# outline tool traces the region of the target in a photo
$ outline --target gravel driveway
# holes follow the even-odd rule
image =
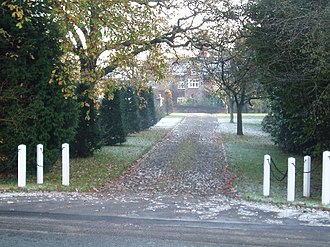
[[[315,209],[299,208],[289,205],[274,205],[267,203],[248,202],[237,197],[232,185],[233,177],[228,169],[220,133],[231,130],[232,124],[224,123],[208,114],[201,116],[189,116],[180,121],[172,121],[176,125],[163,140],[159,143],[145,156],[133,166],[129,171],[116,181],[113,181],[107,185],[102,193],[57,193],[53,192],[15,193],[0,193],[0,212],[15,212],[15,211],[44,213],[65,213],[81,215],[115,216],[135,218],[158,219],[174,219],[192,221],[197,220],[221,222],[239,222],[286,226],[292,225],[323,226],[330,227],[330,212]],[[167,123],[162,123],[163,128]]]
[[[219,124],[217,118],[210,115],[205,117],[190,117],[186,118],[173,129],[162,142],[161,142],[145,157],[133,167],[130,172],[114,183],[109,184],[108,190],[112,192],[118,191],[152,193],[180,194],[184,193],[199,196],[208,196],[221,194],[230,195],[234,195],[234,191],[231,185],[231,177],[228,171],[225,157],[218,128]]]

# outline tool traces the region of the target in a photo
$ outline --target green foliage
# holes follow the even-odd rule
[[[330,44],[329,35],[330,1],[293,0],[287,1],[281,0],[273,1],[259,0],[248,9],[249,16],[253,21],[250,28],[251,34],[248,40],[249,46],[255,53],[255,61],[258,67],[258,72],[271,100],[271,117],[272,121],[271,133],[276,143],[284,149],[291,152],[318,153],[330,147],[330,134],[328,130],[328,122],[330,118],[330,88],[329,84],[330,72],[329,50]]]
[[[125,92],[125,109],[126,115],[127,131],[128,133],[132,133],[139,132],[140,130],[140,123],[141,119],[139,113],[139,100],[137,94],[137,90],[132,87],[133,86],[128,86]]]
[[[99,94],[103,89],[108,90],[110,86],[112,92],[116,86],[112,84],[111,80],[106,81],[102,79],[118,69],[123,71],[127,68],[132,67],[140,67],[139,59],[134,58],[136,55],[144,51],[151,50],[157,51],[156,44],[160,42],[156,38],[162,26],[163,19],[158,17],[156,9],[144,1],[132,2],[128,0],[115,1],[109,0],[79,1],[75,2],[58,0],[53,0],[54,6],[54,10],[58,16],[55,18],[67,35],[62,39],[63,48],[67,51],[68,69],[78,82],[87,86],[82,90],[78,89],[75,94],[83,108],[81,112],[79,128],[75,147],[75,154],[82,157],[90,156],[99,146],[99,141],[97,111],[95,102],[98,98]],[[149,56],[148,62],[152,71],[148,70],[143,74],[157,74],[156,67],[160,72],[163,62],[159,55],[154,58]],[[140,81],[131,82],[139,85],[144,78],[139,77]],[[136,131],[132,127],[130,131]]]
[[[111,99],[108,94],[103,98],[100,109],[100,118],[99,123],[101,131],[102,141],[102,145],[114,145],[118,143],[123,144],[126,140],[126,138],[129,133],[135,133],[148,128],[156,123],[155,109],[152,88],[140,90],[140,96],[137,95],[138,91],[133,86],[128,86],[116,90],[113,94],[113,98]]]
[[[154,100],[154,95],[152,89],[153,88],[147,88],[145,89],[140,89],[140,107],[139,105],[141,119],[140,124],[142,130],[146,129],[152,126],[156,123],[156,116]]]
[[[26,2],[28,1],[22,1],[13,0],[9,1],[1,1],[1,7],[6,9],[10,11],[12,17],[16,19],[16,27],[18,28],[22,28],[24,23],[30,21],[29,17],[26,16],[26,12],[30,14],[31,12],[28,7],[29,3]],[[1,27],[0,29],[0,34],[4,31]],[[7,32],[3,32],[4,34]]]
[[[13,158],[17,152],[17,145],[22,144],[27,145],[28,170],[32,172],[35,168],[35,161],[36,145],[40,143],[44,145],[45,168],[48,169],[53,164],[61,150],[61,143],[73,141],[78,118],[77,106],[72,99],[65,99],[62,93],[62,86],[55,80],[50,84],[51,73],[55,68],[62,72],[60,58],[62,54],[58,41],[61,36],[57,24],[53,22],[53,18],[48,1],[42,2],[32,2],[25,17],[30,19],[19,29],[16,24],[17,20],[12,15],[11,11],[5,8],[1,8],[0,25],[7,34],[6,36],[0,36],[0,76],[1,80],[0,99],[0,172],[14,172],[17,168],[17,164]]]
[[[77,88],[77,95],[78,95],[77,99],[80,105],[79,123],[76,136],[71,149],[72,156],[77,157],[87,157],[92,156],[95,150],[101,148],[101,136],[99,127],[98,122],[97,109],[96,109],[94,100],[89,97],[87,89],[88,89],[88,86],[84,84],[80,84]]]
[[[269,115],[266,115],[263,119],[261,123],[262,129],[264,132],[271,133],[272,126],[274,125],[273,120],[273,118],[271,114],[267,114]]]
[[[150,86],[149,90],[147,104],[148,102],[149,114],[149,123],[150,127],[156,124],[157,122],[156,113],[155,104],[154,93],[152,88]]]
[[[109,100],[109,95],[106,95],[104,99],[102,100],[102,104],[100,110],[100,122],[102,138],[103,145],[113,145],[119,143],[121,144],[126,141],[127,131],[125,106],[125,89],[120,89],[116,91],[115,90],[114,95],[112,100]]]

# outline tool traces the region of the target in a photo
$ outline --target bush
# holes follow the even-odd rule
[[[268,115],[264,117],[261,123],[262,129],[264,132],[271,133],[272,128],[274,120],[273,121],[273,117],[271,113],[268,114]]]
[[[329,50],[330,42],[329,38],[330,32],[328,27],[330,2],[305,0],[297,1],[275,1],[261,0],[249,5],[247,12],[253,23],[250,27],[250,34],[247,42],[254,53],[254,61],[257,69],[256,73],[258,79],[262,84],[270,98],[270,102],[272,114],[271,133],[276,143],[287,152],[305,154],[313,154],[317,156],[323,151],[329,148],[330,144],[329,122],[330,116],[330,92],[329,81],[330,75]]]

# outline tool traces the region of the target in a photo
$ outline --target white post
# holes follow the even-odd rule
[[[18,146],[18,187],[25,187],[26,185],[26,145],[24,145],[22,144]]]
[[[323,166],[322,177],[322,204],[325,205],[330,204],[330,151],[327,151],[323,152],[323,163],[322,161]]]
[[[270,155],[264,155],[264,170],[263,187],[263,195],[265,196],[269,196],[270,194],[270,179],[271,163],[271,159]]]
[[[305,156],[304,159],[304,168],[303,185],[303,196],[306,197],[310,197],[310,189],[311,171],[311,157],[309,156]]]
[[[37,147],[37,184],[43,184],[43,146],[42,144],[38,144]]]
[[[67,186],[69,186],[69,144],[65,143],[66,144],[62,144],[62,185]]]
[[[295,197],[295,158],[290,157],[289,159],[288,157],[288,173],[287,190],[287,201],[292,202],[294,201]]]

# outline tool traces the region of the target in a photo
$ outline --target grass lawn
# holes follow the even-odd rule
[[[263,197],[262,193],[263,185],[263,158],[265,154],[270,154],[279,170],[284,173],[287,169],[288,157],[296,157],[296,171],[303,170],[303,157],[289,154],[283,152],[273,144],[270,137],[261,131],[261,125],[262,115],[243,115],[243,122],[244,136],[237,136],[235,132],[236,123],[232,124],[220,119],[220,129],[225,148],[227,155],[229,166],[237,178],[235,185],[243,198],[258,201],[264,201],[283,204],[287,203],[286,199],[287,181],[286,177],[283,181],[279,181],[272,176],[270,197]],[[321,168],[320,163],[314,160],[313,164],[315,168],[312,174],[312,186],[311,190],[312,198],[302,198],[303,178],[303,172],[297,172],[296,177],[296,202],[293,204],[302,204],[310,206],[320,206],[321,202],[320,193],[321,195]],[[279,173],[275,171],[275,176],[278,178],[284,177]]]
[[[129,168],[131,164],[132,164],[146,153],[168,133],[170,129],[151,129],[130,135],[125,143],[121,145],[104,147],[100,150],[95,152],[94,157],[73,159],[70,160],[70,186],[61,186],[61,162],[58,162],[51,171],[44,176],[44,185],[36,185],[36,176],[29,176],[27,179],[27,186],[23,189],[17,187],[17,179],[8,179],[0,178],[0,191],[80,191],[85,192],[97,190],[106,184],[110,180],[118,177]]]

